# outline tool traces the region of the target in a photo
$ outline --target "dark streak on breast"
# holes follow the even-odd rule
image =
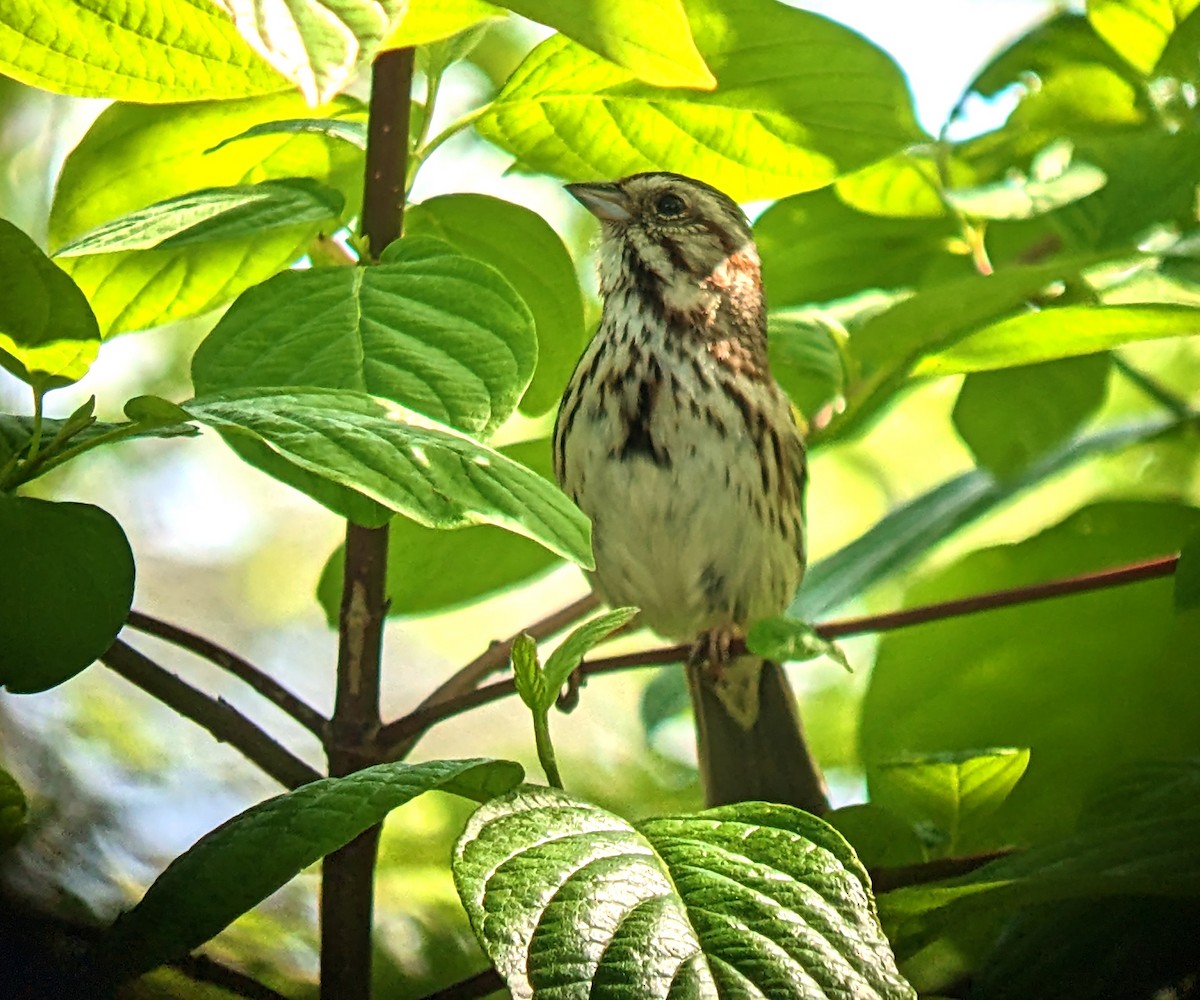
[[[635,456],[643,456],[660,468],[670,468],[672,464],[671,455],[653,439],[652,424],[656,404],[663,385],[663,371],[657,359],[651,356],[648,360],[636,393],[636,401],[633,413],[625,413],[626,431],[624,440],[614,456],[625,462]]]

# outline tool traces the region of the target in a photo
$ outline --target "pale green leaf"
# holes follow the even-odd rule
[[[1175,14],[1171,0],[1087,0],[1087,17],[1094,30],[1131,66],[1143,74],[1150,74],[1167,44],[1175,25]]]
[[[585,655],[619,629],[630,623],[638,615],[638,609],[633,607],[620,607],[602,614],[575,628],[549,656],[544,667],[546,697],[537,707],[544,712],[550,708],[562,687]]]
[[[504,16],[505,11],[483,0],[409,0],[406,8],[384,42],[383,48],[392,49],[414,46],[422,46],[445,39],[490,19]]]
[[[698,49],[719,80],[716,91],[663,90],[638,82],[633,75],[561,36],[550,37],[529,55],[476,124],[481,134],[517,155],[519,166],[577,179],[613,178],[644,170],[669,170],[701,178],[740,200],[773,198],[821,186],[920,137],[904,77],[889,57],[857,34],[824,18],[768,0],[701,0],[688,8]]]
[[[79,287],[44,254],[30,238],[10,223],[0,218],[0,347],[0,365],[42,392],[74,382],[83,376],[97,356],[100,338],[96,319]]]
[[[779,615],[757,621],[751,625],[746,637],[747,648],[753,653],[778,662],[802,662],[821,656],[827,656],[847,670],[851,669],[844,653],[835,643],[821,636],[812,624],[786,615]]]
[[[75,0],[6,0],[0,7],[0,72],[29,85],[65,94],[142,103],[169,103],[200,100],[225,100],[283,91],[289,84],[249,48],[225,15],[214,5],[194,0],[123,0],[119,3],[82,3]]]
[[[346,216],[356,213],[362,181],[361,153],[347,143],[312,134],[279,134],[250,139],[208,153],[217,143],[254,125],[293,117],[310,111],[298,95],[282,95],[251,100],[182,105],[167,108],[117,104],[104,111],[65,162],[50,217],[50,244],[55,249],[99,226],[147,206],[202,189],[304,176],[340,191],[346,199]],[[241,291],[295,262],[322,227],[318,223],[306,222],[219,244],[196,244],[178,248],[100,254],[64,260],[62,265],[86,293],[104,335],[147,328],[200,314],[232,300]],[[348,103],[322,109],[328,115],[353,105]]]
[[[349,83],[355,74],[369,64],[395,21],[405,10],[407,0],[216,0],[229,14],[240,32],[253,48],[282,75],[296,84],[309,103],[314,106],[330,100]]]
[[[688,21],[688,15],[681,0],[588,0],[582,3],[563,3],[559,0],[498,0],[500,5],[526,17],[557,29],[562,34],[626,70],[642,81],[658,87],[689,87],[710,89],[716,85],[716,80],[697,49]]]
[[[309,133],[323,135],[342,140],[364,151],[367,144],[367,127],[366,120],[342,118],[294,118],[285,120],[265,122],[253,126],[236,135],[227,137],[205,152],[213,153],[234,142],[269,135]]]

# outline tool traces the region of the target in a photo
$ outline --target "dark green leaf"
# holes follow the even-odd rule
[[[99,944],[97,956],[104,973],[128,978],[189,953],[306,868],[382,820],[388,813],[426,791],[442,790],[482,802],[507,791],[523,778],[521,766],[509,761],[476,759],[431,761],[418,764],[392,763],[373,766],[346,777],[321,779],[258,804],[209,833],[169,865],[132,910],[122,915]]]
[[[124,413],[132,421],[148,428],[165,427],[188,423],[191,419],[187,412],[177,404],[163,398],[149,395],[132,397],[124,406]]]
[[[290,228],[307,223],[330,223],[337,219],[344,203],[337,191],[304,178],[294,178],[256,184],[204,189],[152,205],[110,221],[71,241],[56,252],[58,258],[134,250],[168,249],[227,240],[243,240],[259,232]]]
[[[801,662],[825,655],[849,671],[850,666],[843,651],[833,642],[822,637],[811,623],[785,615],[779,615],[755,622],[749,629],[746,640],[749,651],[778,662]]]
[[[521,206],[484,195],[458,194],[433,198],[407,210],[404,229],[411,235],[425,234],[442,239],[466,255],[497,269],[520,295],[532,313],[537,328],[537,368],[520,404],[523,412],[538,416],[557,404],[586,341],[582,300],[576,269],[560,237],[540,216]]]
[[[34,498],[0,495],[0,551],[4,551],[0,580],[0,683],[13,693],[38,692],[54,687],[86,668],[107,649],[123,625],[132,602],[135,567],[129,544],[119,524],[105,510],[81,503],[55,503]]]
[[[1190,537],[1182,546],[1174,582],[1174,603],[1177,612],[1188,612],[1200,608],[1200,531]]]
[[[19,784],[7,771],[0,769],[0,852],[5,851],[19,841],[26,828],[28,805],[26,798]]]
[[[978,751],[966,751],[912,756],[901,760],[866,762],[871,802],[906,821],[914,829],[920,831],[927,844],[937,844],[934,856],[953,856],[988,844],[988,822],[1026,772],[1030,756],[1028,749],[1003,748]]]
[[[893,813],[874,803],[862,803],[839,808],[825,815],[824,819],[847,839],[864,865],[870,869],[906,866],[927,860],[925,848],[911,825]]]
[[[3,277],[4,298],[0,316],[0,365],[41,392],[77,381],[88,369],[98,353],[100,337],[96,319],[86,299],[74,282],[46,257],[32,240],[9,222],[0,218],[0,273]]]
[[[1099,354],[969,375],[963,382],[953,412],[954,426],[975,456],[978,464],[991,470],[999,479],[1008,477],[1028,467],[1033,460],[1070,437],[1105,401],[1111,365],[1107,354]]]
[[[1032,758],[1026,775],[992,820],[992,836],[1002,842],[1043,841],[1073,828],[1085,794],[1103,773],[1125,763],[1200,753],[1200,688],[1191,683],[1200,633],[1198,616],[1173,614],[1170,580],[1153,580],[916,626],[884,635],[863,704],[860,743],[863,760],[878,761],[913,753],[953,751],[992,745],[1029,747]],[[1168,503],[1109,502],[1082,509],[1060,524],[1024,542],[974,552],[909,589],[903,606],[914,606],[1103,570],[1173,552],[1200,524],[1200,510]]]
[[[550,655],[545,665],[546,700],[539,706],[544,712],[552,706],[561,688],[586,654],[616,631],[626,625],[638,615],[638,609],[633,607],[620,607],[604,613],[575,628]]]
[[[662,90],[637,81],[634,75],[561,36],[548,38],[527,57],[477,123],[481,135],[517,155],[520,166],[578,180],[617,177],[643,170],[671,170],[703,178],[739,200],[772,198],[820,187],[842,173],[888,155],[921,135],[912,114],[911,99],[902,73],[886,54],[838,23],[768,0],[694,0],[687,8],[697,46],[719,81],[716,91]],[[839,67],[836,74],[812,71],[818,65]]]
[[[347,489],[431,527],[453,527],[476,523],[493,523],[534,539],[550,549],[591,569],[590,528],[584,515],[555,487],[524,466],[446,427],[398,407],[387,409],[369,396],[345,391],[313,389],[248,389],[197,399],[183,405],[194,419],[230,435],[249,439],[304,475]]]
[[[771,371],[786,391],[794,406],[810,417],[837,397],[842,391],[844,380],[843,362],[831,323],[822,321],[822,315],[813,311],[807,314],[770,314],[768,318],[768,346]]]
[[[865,871],[841,836],[819,819],[791,807],[752,803],[645,821],[637,825],[559,791],[525,787],[476,811],[455,848],[454,878],[477,935],[515,997],[589,996],[670,997],[760,996],[784,999],[847,995],[882,998],[916,997],[898,972],[874,915]]]
[[[349,268],[324,268],[286,272],[242,293],[195,353],[192,365],[193,384],[200,395],[253,387],[318,387],[356,390],[389,399],[465,431],[489,435],[511,414],[532,375],[538,357],[533,319],[519,295],[497,271],[430,237],[410,237],[391,245],[377,266]]]

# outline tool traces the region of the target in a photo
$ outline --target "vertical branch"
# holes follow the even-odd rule
[[[379,703],[383,625],[386,613],[386,575],[388,527],[369,528],[347,523],[335,708],[331,721],[328,754],[330,775],[341,777],[378,761],[373,746],[381,724]],[[321,1000],[370,1000],[374,872],[380,827],[376,826],[325,859],[322,870],[321,905]],[[362,229],[374,259],[402,232],[414,50],[402,49],[382,53],[373,64]]]

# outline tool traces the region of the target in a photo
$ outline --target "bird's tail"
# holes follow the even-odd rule
[[[707,806],[713,806],[744,801],[765,801],[792,805],[818,815],[828,811],[827,791],[822,775],[807,747],[797,709],[795,696],[781,665],[751,657],[739,657],[724,669],[753,678],[757,672],[757,712],[751,712],[753,719],[735,719],[714,684],[709,670],[705,664],[690,664],[687,669],[696,722],[699,762]]]

